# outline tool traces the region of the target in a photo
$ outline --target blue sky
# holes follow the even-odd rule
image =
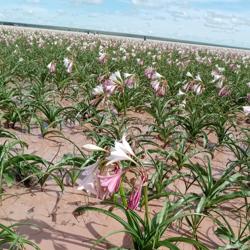
[[[250,0],[0,0],[0,20],[52,25],[64,26],[122,32],[166,37],[180,39],[222,44],[227,45],[246,47],[250,47]]]

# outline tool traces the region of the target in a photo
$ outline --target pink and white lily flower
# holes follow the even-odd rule
[[[107,189],[110,195],[111,194],[116,193],[119,189],[121,181],[122,171],[120,168],[116,168],[114,174],[110,175],[102,176],[104,175],[98,175],[98,177],[100,181],[100,186]]]
[[[116,72],[111,74],[110,77],[103,82],[103,86],[104,92],[105,92],[109,95],[113,94],[117,87],[122,85],[122,80],[123,82],[120,71],[116,71]]]
[[[125,77],[124,83],[127,87],[131,89],[135,84],[135,76],[134,74],[124,73],[124,79]]]
[[[104,92],[108,94],[109,95],[113,94],[115,90],[122,91],[123,91],[124,87],[132,88],[135,84],[135,76],[134,74],[124,73],[123,76],[123,78],[119,70],[110,75],[108,79],[105,79],[102,83],[103,88]]]
[[[137,179],[137,183],[134,187],[134,189],[130,195],[128,202],[128,209],[132,210],[136,210],[138,207],[140,203],[141,196],[142,190],[142,188],[145,184],[147,180],[147,176],[144,176],[143,174]]]
[[[191,91],[193,87],[193,83],[191,82],[189,82],[185,84],[182,88],[183,91],[186,92]]]
[[[152,78],[150,79],[155,80],[162,78],[163,76],[157,72],[155,72],[152,77]]]
[[[79,190],[84,190],[88,193],[91,194],[98,195],[98,190],[95,188],[97,187],[99,170],[98,168],[99,162],[97,162],[93,164],[86,167],[82,173],[80,174],[78,184],[79,184],[78,189]]]
[[[108,60],[108,57],[106,53],[101,53],[100,51],[98,60],[101,64],[105,64]]]
[[[225,86],[221,88],[218,94],[220,97],[228,96],[232,93],[231,92],[228,86]]]
[[[155,92],[157,96],[164,96],[166,92],[167,81],[165,80],[157,81],[159,80],[155,80],[150,83]]]
[[[51,62],[47,65],[47,69],[48,68],[50,73],[55,73],[56,71],[56,63],[52,62]]]
[[[202,85],[201,84],[195,84],[193,87],[193,92],[197,95],[203,94],[201,93],[203,92]]]
[[[156,72],[154,68],[153,67],[149,67],[145,69],[144,73],[147,78],[151,80],[152,80],[153,76]]]
[[[132,210],[136,210],[138,207],[140,202],[142,190],[142,186],[143,186],[142,182],[136,187],[135,188],[130,195],[128,202],[128,209]]]
[[[156,93],[157,96],[163,97],[165,95],[166,91],[166,85],[164,85],[162,84]]]
[[[67,73],[71,73],[72,71],[73,65],[73,61],[67,58],[64,58],[64,65],[66,69]]]
[[[142,66],[143,64],[144,66],[144,61],[142,59],[138,58],[136,58],[137,64]]]
[[[155,92],[158,91],[158,90],[160,86],[160,82],[157,80],[155,80],[150,83]]]
[[[113,94],[117,86],[117,84],[113,81],[112,81],[109,79],[108,79],[104,81],[102,85],[103,85],[103,89],[104,91],[108,96]]]
[[[215,83],[216,88],[220,89],[224,86],[223,85],[225,79],[225,76],[218,72],[219,71],[213,70],[211,74],[213,77],[212,83]]]

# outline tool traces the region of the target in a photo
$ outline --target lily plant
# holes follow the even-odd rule
[[[109,236],[116,233],[124,232],[132,237],[134,250],[139,250],[143,249],[147,250],[156,249],[163,247],[176,250],[181,249],[175,244],[182,242],[193,245],[200,249],[207,249],[204,245],[193,239],[182,237],[170,237],[162,239],[163,234],[175,222],[187,216],[183,205],[188,203],[188,198],[181,199],[174,203],[167,201],[161,211],[157,213],[151,218],[148,201],[148,175],[143,162],[135,153],[126,139],[124,134],[121,141],[115,141],[115,145],[109,150],[93,144],[84,145],[84,149],[92,151],[99,151],[103,153],[95,163],[84,168],[79,178],[79,190],[84,190],[90,195],[92,194],[102,200],[102,204],[109,205],[122,211],[126,217],[126,221],[114,212],[100,208],[86,205],[77,208],[73,213],[75,217],[82,215],[85,211],[93,211],[102,213],[112,218],[121,224],[124,228],[124,230],[113,232],[97,241],[96,244],[104,240]],[[144,219],[140,216],[139,211],[142,199],[144,206]],[[129,172],[135,173],[135,178],[129,181],[125,176]],[[126,162],[126,167],[121,163]]]

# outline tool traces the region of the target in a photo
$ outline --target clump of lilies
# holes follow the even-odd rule
[[[99,51],[99,55],[98,59],[99,63],[104,64],[108,62],[108,55],[106,53],[100,52]]]
[[[149,67],[145,69],[144,73],[147,78],[151,81],[150,84],[154,91],[157,96],[161,96],[160,97],[165,95],[168,85],[168,84],[167,80],[152,67]]]
[[[114,94],[117,93],[121,94],[121,100],[123,100],[124,115],[125,113],[126,115],[126,98],[124,98],[126,89],[131,89],[135,87],[137,82],[137,78],[135,74],[125,73],[121,73],[120,71],[116,71],[116,72],[103,75],[99,76],[97,80],[98,80],[99,84],[92,91],[92,93],[95,98],[92,102],[94,103],[99,100],[107,101],[108,104],[109,102],[109,97]],[[114,108],[115,107],[110,107],[110,110]]]
[[[221,97],[230,96],[231,95],[231,91],[229,87],[225,85],[225,86],[222,87],[219,91],[218,95]]]
[[[52,61],[53,62],[50,62],[47,66],[48,69],[50,73],[55,73],[56,71],[56,63]]]
[[[136,155],[126,139],[125,134],[120,141],[115,141],[114,146],[110,149],[105,149],[93,144],[87,144],[83,146],[84,149],[90,151],[98,151],[103,153],[94,164],[85,167],[81,174],[80,174],[78,183],[79,185],[78,190],[85,190],[88,194],[93,195],[102,200],[113,197],[113,195],[119,192],[124,206],[131,210],[136,210],[139,206],[141,198],[143,186],[146,187],[147,179],[147,175],[141,160]],[[125,181],[125,177],[128,173],[132,173],[136,176],[131,183],[128,183],[130,187],[133,186],[131,191],[128,199],[126,197],[124,187]],[[125,168],[123,162],[127,162]]]
[[[98,81],[101,83],[95,87],[91,93],[95,96],[99,96],[105,94],[108,96],[110,96],[116,92],[116,91],[120,92],[124,92],[126,87],[128,88],[132,88],[135,86],[136,82],[136,78],[134,74],[125,73],[121,74],[119,70],[115,72],[108,75],[103,75],[98,78]]]
[[[66,69],[66,72],[70,74],[71,72],[72,74],[73,64],[73,60],[72,60],[68,58],[64,58],[64,65]]]
[[[213,78],[212,83],[214,83],[216,87],[216,88],[221,89],[223,86],[225,79],[225,77],[223,73],[226,70],[222,67],[218,67],[220,66],[216,65],[214,70],[211,73],[211,74]]]
[[[72,73],[73,67],[73,60],[72,60],[68,58],[64,58],[63,63],[67,73],[69,74]],[[49,71],[49,73],[55,73],[56,71],[56,65],[57,65],[55,61],[51,61],[47,66],[47,67]]]
[[[178,95],[184,95],[188,92],[192,92],[197,95],[201,95],[204,91],[205,90],[203,82],[199,74],[195,77],[189,72],[187,72],[186,75],[188,78],[188,80],[184,82],[184,84],[179,91]]]
[[[231,95],[231,91],[229,87],[230,86],[225,85],[225,81],[226,79],[223,73],[226,70],[222,67],[218,67],[220,66],[216,65],[214,70],[213,70],[211,74],[213,78],[212,83],[214,83],[216,88],[218,89],[218,96],[221,97],[229,96]]]

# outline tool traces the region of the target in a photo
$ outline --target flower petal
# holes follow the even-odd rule
[[[96,145],[92,144],[86,144],[82,146],[84,149],[92,151],[106,151],[106,150]]]

